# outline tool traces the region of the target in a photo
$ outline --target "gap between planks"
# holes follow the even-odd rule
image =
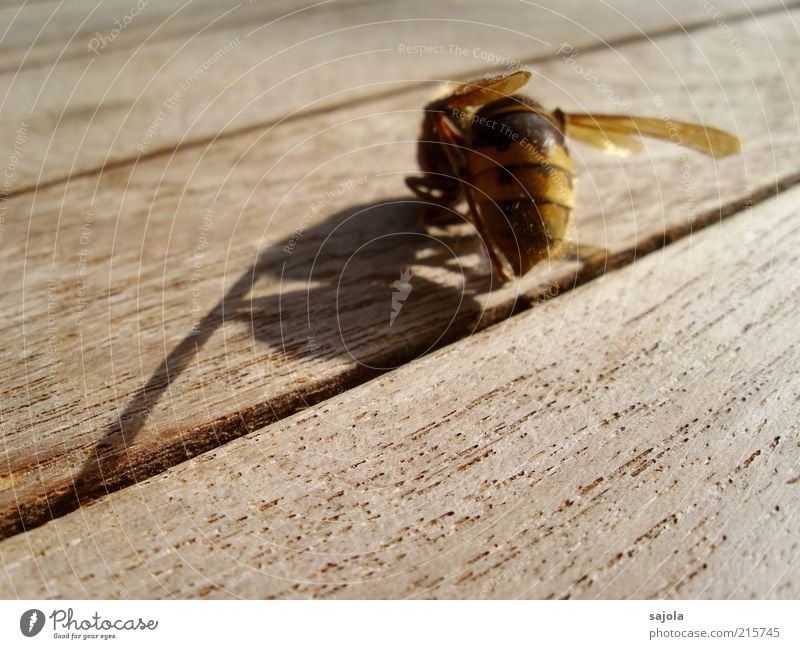
[[[195,453],[212,448],[246,431],[248,427],[257,427],[329,396],[344,384],[351,386],[375,375],[361,370],[347,370],[316,384],[310,382],[308,391],[299,395],[295,394],[281,402],[278,412],[272,410],[273,403],[260,399],[234,412],[224,411],[224,417],[207,417],[201,426],[181,429],[186,435],[172,435],[174,431],[162,428],[156,440],[157,447],[151,447],[144,443],[133,449],[125,448],[124,452],[131,452],[135,460],[141,462],[122,467],[113,462],[100,464],[101,473],[93,472],[95,453],[89,453],[85,470],[77,481],[69,480],[65,491],[53,491],[61,485],[45,484],[45,500],[23,500],[23,520],[40,523],[57,512],[65,511],[90,497],[95,497],[158,472]],[[668,241],[670,236],[685,234],[692,229],[672,223],[665,231],[650,223],[643,245],[641,238],[632,243],[625,237],[610,259],[624,264],[645,247],[657,247]],[[488,310],[480,326],[505,318],[515,307],[504,303]],[[585,281],[607,269],[606,262],[595,260],[596,267],[578,275],[578,281]],[[712,208],[702,212],[701,221],[709,224],[719,218],[720,207],[715,202]],[[391,349],[394,358],[407,362],[417,351],[406,347]],[[782,184],[771,181],[753,196],[758,201],[775,189],[780,189]],[[739,199],[722,204],[722,211],[733,212],[748,203]],[[575,283],[575,273],[559,275],[559,285],[567,289]],[[55,457],[56,462],[76,461],[79,451],[88,448],[82,445],[71,457]],[[158,384],[164,382],[163,371],[152,374],[158,380],[149,386],[161,389]],[[46,465],[41,472],[33,467],[37,479],[48,478]],[[102,453],[108,440],[103,437],[95,449]],[[535,303],[538,290],[527,292],[529,301]],[[784,176],[784,186],[797,181],[796,177]],[[727,179],[713,178],[722,185],[732,182]],[[678,207],[674,204],[667,210],[678,212]],[[69,504],[69,500],[78,488],[78,495]],[[453,335],[460,337],[464,333],[456,331]],[[670,219],[659,219],[677,221],[677,214]],[[728,190],[726,196],[738,193]],[[135,397],[129,406],[137,404]],[[767,174],[759,182],[766,182]],[[649,192],[651,187],[639,189]],[[66,493],[62,499],[58,493]]]
[[[529,312],[382,377],[368,387],[264,429],[31,532],[0,543],[0,596],[21,598],[292,597],[593,598],[789,598],[798,596],[797,490],[796,355],[797,244],[800,237],[799,189],[618,271],[542,307],[542,316]]]
[[[95,482],[96,474],[76,477],[74,490],[48,504],[47,509],[29,518],[25,518],[24,505],[20,509],[20,520],[3,521],[0,525],[0,540],[30,530],[69,513],[114,491],[128,487],[186,461],[193,456],[212,450],[268,424],[278,421],[360,385],[384,373],[359,367],[348,373],[342,374],[336,384],[303,394],[302,403],[276,414],[269,403],[261,403],[239,412],[226,423],[214,422],[209,425],[216,437],[217,444],[199,443],[195,449],[182,438],[171,453],[169,445],[161,449],[160,464],[149,468],[139,466],[135,475],[116,481],[110,476],[105,476],[102,482]],[[520,296],[509,311],[487,312],[474,329],[473,334],[579,287],[612,271],[617,270],[707,227],[721,222],[768,199],[776,196],[800,183],[800,174],[794,174],[767,187],[759,188],[747,202],[737,201],[720,207],[719,212],[702,214],[692,225],[678,226],[638,242],[635,248],[611,255],[599,253],[587,259],[572,278],[559,281],[555,293],[549,288],[539,293]],[[463,339],[458,337],[453,339],[443,338],[441,343],[430,347],[428,351],[434,351]],[[388,362],[401,365],[411,359],[402,354],[396,357],[389,357]],[[191,346],[199,343],[195,340],[191,340]]]
[[[303,119],[312,119],[327,112],[398,96],[440,84],[442,80],[404,83],[401,87],[369,92],[357,97],[328,101],[318,107],[312,108],[300,107],[283,116],[228,129],[211,135],[182,139],[176,144],[156,147],[149,151],[125,157],[75,172],[11,189],[3,197],[10,198],[57,186],[77,179],[86,178],[121,169],[160,157],[171,156],[180,151],[204,147],[222,139],[231,138]],[[645,33],[640,32],[606,40],[602,40],[580,47],[580,53],[585,54],[607,49],[614,49],[647,40],[683,33],[690,34],[714,24],[712,18],[683,24],[653,29]],[[773,7],[768,7],[726,16],[726,23],[735,24],[755,18],[788,12],[800,7],[800,1]],[[458,72],[461,79],[475,78],[498,70],[496,66],[479,66]],[[558,53],[547,53],[521,59],[523,65],[532,66],[558,58]]]

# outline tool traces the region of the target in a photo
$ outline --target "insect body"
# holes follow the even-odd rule
[[[574,168],[566,146],[565,136],[619,155],[626,155],[641,148],[641,135],[673,141],[717,158],[737,152],[741,146],[737,137],[720,130],[709,127],[659,119],[616,115],[573,114],[547,110],[531,98],[513,93],[530,79],[529,71],[517,72],[462,84],[446,96],[427,104],[418,149],[418,160],[424,176],[406,178],[408,185],[417,196],[440,208],[451,208],[464,198],[468,204],[466,218],[476,229],[486,244],[495,272],[505,281],[524,274],[538,262],[558,253],[566,244],[575,201]],[[433,222],[442,219],[441,209],[430,217]]]

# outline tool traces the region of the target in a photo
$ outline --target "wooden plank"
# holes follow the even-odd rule
[[[241,28],[242,24],[271,17],[277,17],[312,5],[308,0],[273,0],[268,3],[253,2],[223,3],[210,0],[158,0],[141,0],[111,0],[96,2],[64,3],[57,0],[46,0],[33,3],[11,4],[0,8],[0,25],[7,29],[0,40],[1,71],[18,73],[22,69],[52,65],[58,62],[80,59],[88,60],[102,52],[132,52],[143,45],[172,40],[187,41],[211,23],[214,30]]]
[[[664,250],[341,395],[25,534],[0,542],[0,596],[26,598],[192,597],[695,598],[796,598],[800,593],[800,465],[797,400],[800,395],[797,300],[800,295],[800,189],[794,189]]]
[[[4,460],[0,477],[0,529],[8,535],[74,508],[78,502],[135,481],[394,367],[500,319],[544,295],[584,281],[687,232],[774,192],[778,181],[798,170],[798,128],[790,91],[800,73],[790,62],[797,33],[792,20],[778,16],[741,26],[740,35],[749,51],[765,51],[775,41],[776,63],[758,58],[765,71],[744,76],[724,33],[714,28],[693,35],[690,48],[677,36],[587,56],[582,63],[607,72],[610,87],[627,87],[632,111],[652,114],[652,91],[672,116],[697,119],[685,110],[688,96],[708,122],[739,131],[746,145],[742,157],[712,163],[662,144],[653,146],[650,157],[615,161],[581,150],[577,160],[592,170],[581,174],[577,234],[580,242],[608,247],[608,258],[579,265],[566,261],[536,270],[519,283],[492,291],[477,240],[466,231],[425,233],[417,206],[402,193],[402,176],[414,170],[414,135],[425,93],[359,106],[193,149],[11,200],[3,243],[2,352],[6,374],[2,414]],[[540,68],[539,89],[548,104],[560,93],[579,105],[606,108],[594,85],[554,63]],[[392,285],[406,266],[413,270],[415,290],[390,328]],[[620,55],[637,62],[636,71],[650,86],[638,85],[615,62]],[[708,58],[708,72],[696,64],[695,47]],[[678,79],[693,91],[677,90]],[[709,84],[712,69],[720,87]],[[784,76],[770,74],[780,64]]]
[[[1,76],[0,161],[9,158],[20,128],[25,128],[25,144],[5,191],[17,192],[144,155],[152,155],[177,145],[275,120],[296,110],[319,111],[361,98],[393,92],[433,79],[450,78],[515,61],[553,54],[566,39],[578,47],[635,37],[665,29],[681,29],[681,24],[712,23],[714,13],[694,0],[681,0],[666,9],[628,0],[590,5],[576,0],[550,0],[535,4],[507,0],[492,3],[454,0],[433,3],[422,0],[390,3],[338,2],[284,2],[194,5],[150,3],[111,41],[114,19],[123,20],[130,10],[123,2],[101,7],[88,16],[70,2],[54,13],[51,3],[37,3],[17,17],[15,8],[6,9],[6,19],[22,22],[21,29],[11,29],[10,51],[3,55],[6,71]],[[784,6],[774,0],[757,0],[746,6],[739,0],[717,0],[715,6],[723,16],[750,15],[750,11]],[[447,50],[419,56],[400,52],[406,44],[431,45]],[[18,68],[30,60],[36,66]],[[39,36],[38,23],[47,25]]]

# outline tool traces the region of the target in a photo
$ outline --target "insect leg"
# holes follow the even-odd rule
[[[573,257],[578,261],[588,263],[607,262],[609,253],[607,249],[589,244],[583,244],[571,240],[563,243],[559,251],[560,257]]]
[[[459,222],[459,216],[451,208],[461,199],[461,189],[457,180],[450,177],[431,174],[426,174],[420,177],[407,177],[405,181],[410,190],[420,199],[427,203],[423,216],[426,222],[437,225],[444,225]]]
[[[426,174],[420,177],[406,177],[405,181],[410,190],[420,199],[429,201],[444,206],[449,206],[458,201],[460,189],[456,180],[450,177],[431,174]]]
[[[496,274],[504,281],[510,281],[514,275],[508,272],[502,258],[481,219],[473,193],[473,188],[468,171],[464,151],[466,147],[466,139],[460,128],[445,114],[439,114],[438,119],[438,129],[449,160],[457,176],[462,179],[463,192],[467,200],[468,208],[466,215],[468,221],[476,228],[486,247]]]

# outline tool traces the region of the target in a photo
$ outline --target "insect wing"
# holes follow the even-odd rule
[[[725,157],[738,152],[741,148],[740,140],[736,136],[716,128],[666,119],[618,115],[565,114],[566,134],[573,137],[573,132],[585,131],[587,128],[597,130],[609,139],[618,135],[646,136],[669,141],[700,152],[715,158]],[[575,139],[581,139],[576,134]]]
[[[526,84],[532,75],[529,71],[520,70],[513,73],[475,80],[459,85],[446,97],[439,102],[448,108],[455,108],[475,106],[480,106],[507,97]]]
[[[566,131],[567,136],[582,143],[602,149],[609,154],[624,157],[642,150],[643,146],[639,137],[629,134],[587,126],[579,123],[568,123]]]

